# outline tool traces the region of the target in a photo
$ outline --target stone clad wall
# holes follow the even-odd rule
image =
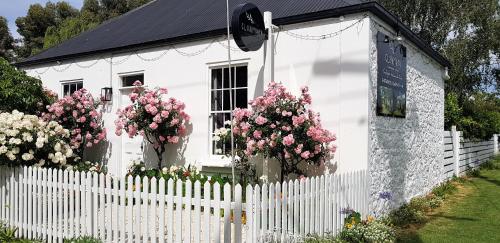
[[[385,29],[379,26],[375,19],[371,19],[370,30],[370,86],[371,84],[369,119],[369,160],[368,169],[371,176],[370,203],[370,213],[382,214],[410,199],[415,196],[427,193],[442,180],[443,170],[442,162],[443,158],[444,104],[444,82],[442,78],[443,67],[421,52],[408,42],[403,40],[403,44],[407,47],[407,114],[406,118],[395,118],[376,116],[377,83],[377,64],[376,33],[380,31],[391,36]]]

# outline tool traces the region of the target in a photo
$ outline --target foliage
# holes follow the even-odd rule
[[[349,227],[345,227],[340,233],[340,239],[346,242],[355,242],[378,243],[388,243],[396,241],[396,234],[393,228],[379,221],[362,221],[364,222],[354,224]]]
[[[0,220],[0,242],[4,243],[38,243],[43,241],[39,241],[31,240],[17,238],[15,235],[18,230],[19,229],[15,227],[11,227],[6,223]]]
[[[51,26],[47,28],[44,39],[43,48],[46,49],[57,45],[67,40],[80,34],[81,33],[94,28],[99,24],[91,19],[80,17],[74,17],[67,19],[58,26]]]
[[[92,237],[93,236],[82,236],[78,237],[69,239],[64,239],[64,243],[102,243],[102,241],[100,239]]]
[[[48,2],[43,6],[37,3],[30,5],[26,16],[17,18],[16,23],[19,33],[23,38],[23,45],[16,50],[19,57],[24,58],[37,53],[42,50],[46,30],[51,26],[56,26],[66,19],[78,15],[78,10],[73,8],[69,3],[63,1],[55,3]]]
[[[67,168],[67,169],[81,172],[91,172],[102,173],[106,174],[107,172],[107,167],[99,163],[94,163],[90,161],[81,161],[72,165],[68,165]]]
[[[298,168],[298,163],[305,162],[309,164],[320,165],[331,158],[336,149],[332,142],[336,140],[335,136],[327,130],[322,128],[319,115],[310,109],[311,97],[307,87],[302,88],[302,95],[298,99],[288,92],[283,85],[272,82],[262,96],[250,101],[251,109],[234,109],[233,114],[233,131],[238,155],[245,159],[260,154],[269,158],[275,158],[280,162],[282,181],[290,174],[304,175],[303,171]],[[230,137],[228,132],[219,132],[220,136],[214,136],[213,140],[219,142],[226,142]]]
[[[4,17],[0,16],[0,58],[4,58],[10,61],[13,59],[14,39],[10,33],[9,30],[8,26],[7,21]]]
[[[484,140],[491,139],[492,135],[500,131],[500,98],[495,96],[495,95],[482,92],[475,93],[465,100],[460,101],[455,93],[451,92],[446,95],[445,104],[445,128],[450,129],[452,125],[456,125],[458,130],[463,132],[464,138]]]
[[[189,115],[185,113],[185,103],[170,97],[165,102],[164,97],[167,93],[167,88],[158,88],[151,90],[141,87],[141,82],[137,81],[133,83],[135,87],[129,97],[132,104],[118,111],[118,118],[115,122],[116,126],[116,135],[120,136],[124,129],[130,138],[139,134],[145,138],[153,147],[158,158],[158,168],[161,168],[162,158],[167,144],[177,144],[181,136],[186,135],[186,125],[190,119]]]
[[[53,104],[47,107],[47,112],[42,115],[47,120],[52,120],[57,122],[67,129],[71,130],[71,137],[70,144],[78,156],[77,160],[82,158],[85,147],[89,148],[106,139],[106,130],[104,127],[102,117],[102,111],[98,110],[100,102],[95,100],[89,92],[85,89],[76,90],[71,96],[64,97]]]
[[[52,103],[54,99],[54,97],[51,92],[44,89],[40,80],[26,75],[25,72],[18,70],[12,66],[4,59],[0,57],[0,111],[5,111],[9,112],[15,110],[32,114],[37,114],[45,108],[45,106]]]
[[[208,180],[206,176],[200,174],[194,166],[188,165],[188,167],[184,167],[172,166],[170,168],[164,167],[161,169],[152,168],[146,169],[144,162],[140,161],[132,161],[128,168],[127,176],[131,176],[136,177],[136,176],[153,178],[154,177],[158,179],[163,178],[167,181],[170,179],[184,181],[189,180],[193,182],[199,180],[202,184]]]
[[[34,115],[28,115],[14,110],[12,113],[0,113],[0,161],[12,165],[62,166],[66,164],[69,159],[73,157],[73,151],[67,143],[69,136],[69,131],[54,121],[46,121]]]
[[[398,0],[378,0],[381,4],[395,14],[419,36],[443,54],[451,63],[450,75],[451,79],[446,81],[445,128],[449,130],[452,125],[456,125],[459,130],[464,132],[466,138],[490,139],[492,134],[500,131],[499,95],[500,89],[498,82],[500,75],[500,67],[498,63],[500,51],[500,19],[497,15],[500,11],[500,2],[496,0],[463,1],[449,0],[444,1],[422,0],[409,1],[403,4]],[[483,100],[484,96],[491,96],[488,98]],[[483,97],[477,98],[478,93]],[[485,106],[485,102],[492,105]]]
[[[452,193],[456,192],[457,188],[452,182],[448,181],[443,183],[442,183],[436,187],[432,190],[432,194],[436,196],[444,199],[449,195],[454,194]]]
[[[78,35],[83,32],[94,28],[103,22],[121,15],[146,3],[151,0],[129,0],[125,1],[121,0],[85,0],[82,7],[81,11],[76,15],[66,19],[59,24],[48,27],[45,33],[44,43],[43,48],[46,49],[52,47]]]

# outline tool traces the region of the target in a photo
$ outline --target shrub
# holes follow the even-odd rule
[[[177,144],[181,136],[186,135],[186,124],[190,118],[184,111],[185,107],[184,103],[174,98],[170,98],[165,101],[163,96],[167,94],[167,89],[163,88],[158,88],[151,90],[141,87],[141,82],[137,81],[134,84],[135,88],[129,96],[132,104],[118,111],[119,118],[115,121],[116,129],[115,133],[119,136],[122,134],[122,130],[126,131],[129,137],[133,137],[139,134],[143,136],[150,144],[152,144],[158,158],[158,168],[161,168],[163,152],[164,153],[166,144]]]
[[[81,161],[77,163],[70,166],[67,166],[68,169],[81,172],[90,172],[103,173],[107,173],[107,168],[99,163],[94,163],[90,161]]]
[[[10,165],[64,166],[73,156],[73,151],[67,143],[69,136],[69,131],[54,121],[46,121],[34,115],[28,115],[14,110],[12,113],[0,113],[0,161]]]
[[[64,243],[101,243],[103,242],[99,239],[89,236],[80,236],[82,237],[78,237],[69,239],[64,239]]]
[[[432,192],[434,195],[443,199],[444,199],[449,195],[454,193],[457,189],[457,187],[450,181],[448,181],[441,184],[433,189]]]
[[[340,239],[346,242],[355,242],[378,243],[388,243],[396,241],[396,234],[394,230],[389,226],[378,221],[374,221],[372,222],[355,224],[349,228],[347,227],[342,230],[340,234]]]
[[[303,171],[298,168],[298,163],[305,162],[309,164],[319,165],[331,158],[336,149],[332,142],[336,140],[336,136],[322,127],[318,114],[312,111],[309,107],[311,103],[311,98],[307,87],[302,88],[302,95],[298,98],[289,93],[283,85],[272,82],[262,96],[250,101],[251,109],[234,109],[233,129],[236,145],[241,152],[237,155],[244,157],[250,157],[259,154],[269,158],[275,158],[280,162],[282,181],[290,174],[303,175]],[[214,136],[214,140],[220,143],[227,143],[231,133],[218,132],[222,136]],[[228,150],[220,152],[227,154]]]
[[[93,98],[91,94],[84,89],[77,90],[71,96],[67,96],[59,100],[53,104],[47,107],[47,112],[42,116],[47,120],[51,120],[56,121],[64,127],[71,131],[71,137],[70,144],[72,148],[79,157],[78,159],[82,158],[85,147],[91,147],[97,144],[106,138],[106,130],[103,125],[102,116],[102,112],[98,110],[100,103]]]
[[[37,114],[45,109],[45,106],[51,104],[54,100],[53,94],[44,89],[40,80],[29,76],[24,72],[13,67],[4,59],[0,57],[0,111],[9,112],[16,110],[30,114]]]
[[[134,177],[138,176],[142,178],[146,176],[150,178],[154,177],[158,179],[163,178],[167,181],[170,179],[184,181],[189,180],[193,182],[198,180],[202,183],[206,182],[208,179],[207,177],[199,173],[195,167],[190,165],[186,167],[171,166],[170,168],[164,167],[162,169],[158,169],[154,168],[146,169],[144,162],[138,161],[132,161],[128,168],[127,176],[131,175]]]
[[[411,224],[417,224],[422,223],[426,220],[422,204],[418,202],[414,203],[405,203],[397,209],[389,213],[388,218],[388,222],[396,226],[401,227],[405,227]]]

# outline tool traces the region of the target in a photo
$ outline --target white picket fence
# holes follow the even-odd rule
[[[467,170],[476,168],[490,159],[493,155],[498,154],[498,135],[495,134],[492,139],[485,141],[471,141],[464,138],[461,131],[457,131],[453,126],[451,131],[444,131],[443,135],[444,137],[444,179],[448,179],[457,176],[463,175]]]
[[[81,173],[72,171],[31,167],[13,168],[2,167],[0,171],[0,219],[19,229],[18,236],[33,239],[42,239],[47,242],[62,242],[62,238],[71,238],[77,236],[94,236],[106,242],[265,242],[267,238],[289,243],[309,234],[323,234],[327,232],[338,232],[343,224],[342,210],[350,208],[360,212],[365,216],[368,211],[368,188],[366,171],[330,175],[280,183],[242,187],[238,184],[234,188],[234,194],[229,184],[223,185],[206,183],[202,185],[198,180],[193,184],[189,181],[185,183],[136,177],[112,178],[108,175],[93,173]]]

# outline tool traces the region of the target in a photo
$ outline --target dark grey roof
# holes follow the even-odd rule
[[[225,34],[226,18],[226,1],[222,0],[157,0],[102,24],[94,29],[83,33],[58,45],[17,63],[18,66],[23,66],[54,61],[106,52],[114,52],[170,43],[170,44],[189,41]],[[282,25],[338,16],[353,13],[370,11],[398,29],[408,38],[443,65],[449,66],[449,62],[426,44],[404,26],[392,15],[375,2],[366,2],[358,0],[250,0],[250,1],[258,6],[261,11],[271,11],[273,15],[273,24]],[[234,8],[238,4],[248,0],[230,0],[230,9]]]

